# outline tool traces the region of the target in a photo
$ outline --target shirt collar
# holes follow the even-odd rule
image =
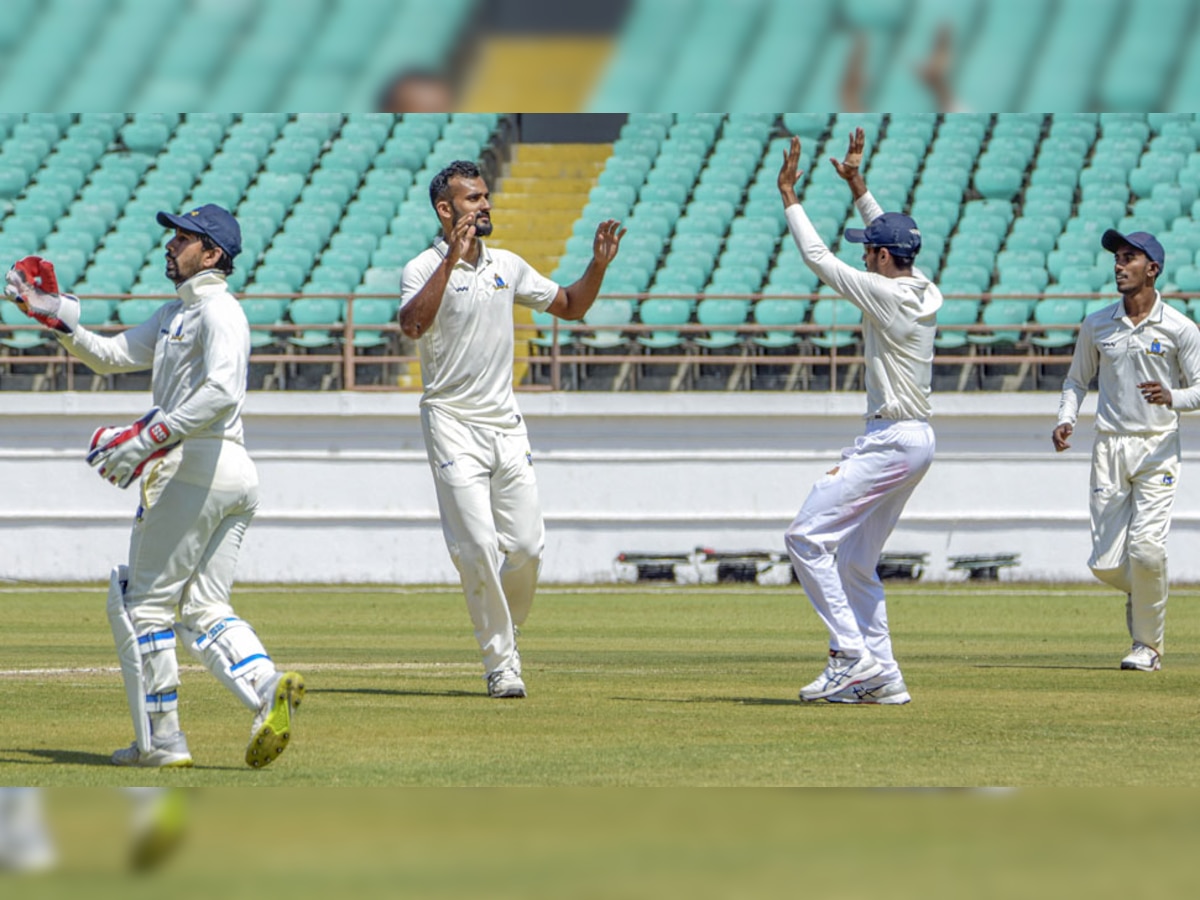
[[[1142,321],[1139,325],[1151,322],[1157,324],[1161,324],[1163,320],[1165,304],[1161,297],[1161,293],[1156,288],[1155,297],[1155,302],[1150,312]],[[1112,318],[1115,320],[1120,320],[1126,317],[1124,301],[1123,298],[1115,304],[1114,312]]]
[[[203,270],[177,286],[176,291],[186,307],[198,305],[207,297],[217,293],[227,292],[227,284],[225,276],[216,269]]]

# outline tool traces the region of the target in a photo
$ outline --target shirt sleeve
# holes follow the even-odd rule
[[[869,225],[885,212],[868,190],[856,200],[855,204],[865,225]]]
[[[522,258],[515,257],[517,277],[513,286],[514,294],[514,303],[541,311],[546,310],[556,297],[561,285],[542,275]]]
[[[1073,354],[1071,366],[1065,379],[1060,400],[1057,423],[1074,425],[1077,420],[1080,408],[1089,386],[1097,374],[1099,361],[1094,341],[1093,329],[1086,318],[1080,329]]]
[[[155,349],[161,326],[161,311],[170,304],[164,304],[155,314],[140,324],[115,335],[100,335],[78,326],[72,334],[58,334],[60,342],[67,351],[87,365],[97,374],[108,374],[146,370],[153,367]]]
[[[786,209],[788,227],[805,263],[816,273],[821,280],[861,309],[881,325],[885,326],[893,319],[898,303],[885,277],[856,269],[835,256],[822,241],[800,204],[793,204]]]
[[[220,309],[214,306],[203,317],[200,338],[203,342],[204,378],[197,388],[177,407],[163,412],[165,422],[173,433],[183,438],[202,430],[205,426],[229,413],[239,402],[245,391],[249,350],[249,330],[244,317],[236,314],[239,310]]]
[[[413,259],[404,267],[401,277],[401,307],[413,299],[429,280],[436,265],[431,267],[423,255]]]
[[[1171,389],[1172,408],[1178,411],[1191,411],[1200,408],[1200,330],[1189,322],[1183,328],[1178,337],[1178,361],[1182,385]]]

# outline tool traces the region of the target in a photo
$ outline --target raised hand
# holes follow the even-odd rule
[[[798,202],[795,192],[795,185],[802,173],[798,168],[801,150],[801,142],[797,136],[792,136],[788,150],[783,155],[783,162],[777,180],[777,185],[786,206]]]
[[[626,233],[626,229],[622,227],[618,221],[609,219],[602,222],[597,228],[594,241],[593,254],[595,260],[604,265],[609,264],[618,253],[620,242]]]
[[[860,172],[860,167],[862,162],[865,144],[865,132],[860,126],[849,137],[848,149],[844,158],[840,161],[831,157],[831,161],[838,175],[848,182],[852,181]]]
[[[474,216],[463,215],[454,226],[449,237],[447,255],[451,260],[452,264],[460,259],[467,258],[476,235],[475,221]]]

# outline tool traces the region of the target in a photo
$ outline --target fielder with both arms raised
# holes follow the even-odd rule
[[[268,764],[284,750],[291,736],[294,711],[304,693],[303,679],[296,672],[278,672],[253,629],[229,605],[234,569],[244,534],[257,508],[258,474],[244,446],[241,414],[245,398],[249,352],[249,323],[225,281],[241,245],[240,228],[228,210],[209,204],[181,216],[159,212],[157,222],[176,231],[166,247],[166,276],[175,283],[178,299],[164,303],[147,321],[113,336],[98,335],[79,325],[79,299],[59,292],[52,264],[35,256],[22,259],[8,272],[6,291],[27,314],[51,328],[66,350],[100,374],[152,370],[153,409],[129,427],[97,430],[86,457],[105,480],[125,489],[140,478],[141,499],[133,527],[127,565],[116,565],[111,574],[107,608],[132,717],[135,741],[112,755],[114,765],[150,767],[191,767],[192,757],[178,719],[176,636],[255,715],[245,759],[252,768]]]

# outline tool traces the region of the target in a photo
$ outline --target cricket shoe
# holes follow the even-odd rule
[[[909,703],[912,699],[902,678],[885,680],[873,679],[847,687],[836,693],[825,698],[827,702],[859,704],[900,705]]]
[[[136,870],[143,871],[158,867],[177,850],[183,840],[186,831],[187,811],[184,790],[180,788],[150,789],[156,792],[152,799],[144,803],[135,818],[130,858],[131,867]]]
[[[507,668],[494,671],[487,675],[487,686],[489,698],[526,698],[526,690],[524,682],[516,670]]]
[[[285,672],[276,674],[265,700],[254,720],[251,738],[246,750],[245,761],[252,768],[263,768],[285,751],[292,735],[294,715],[305,693],[305,684],[302,676],[296,672]]]
[[[800,690],[800,699],[804,701],[812,701],[824,699],[876,676],[883,670],[882,664],[875,660],[867,651],[862,656],[852,657],[841,651],[830,650],[828,663],[821,676]]]
[[[187,745],[185,736],[182,730],[169,735],[153,735],[151,739],[151,749],[143,754],[135,741],[127,748],[119,749],[112,754],[111,761],[114,765],[129,767],[172,768],[193,767],[193,760]]]
[[[1151,672],[1161,670],[1160,655],[1152,648],[1138,642],[1134,642],[1130,651],[1121,661],[1120,666],[1121,670],[1133,670]]]

